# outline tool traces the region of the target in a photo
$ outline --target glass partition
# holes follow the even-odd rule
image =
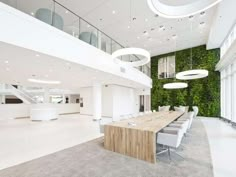
[[[63,5],[56,1],[52,0],[42,0],[38,1],[26,0],[0,0],[0,1],[25,13],[33,17],[69,34],[76,38],[77,38],[107,53],[111,54],[116,50],[124,48],[123,46],[114,40],[106,34],[99,30],[94,26]],[[133,56],[128,55],[124,56],[118,58],[124,61],[135,61],[140,60],[138,56],[133,55]],[[141,69],[142,73],[144,71]]]

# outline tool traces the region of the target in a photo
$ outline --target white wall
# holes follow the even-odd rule
[[[80,107],[80,113],[82,114],[89,115],[93,115],[93,101],[92,94],[93,96],[92,91],[92,87],[87,87],[85,88],[80,88],[80,98],[83,99],[83,107]]]
[[[11,119],[22,117],[29,117],[30,113],[30,105],[28,104],[1,104],[0,107],[0,120]]]
[[[13,119],[15,118],[28,117],[30,116],[30,109],[31,105],[29,104],[0,104],[0,120]],[[58,113],[61,114],[74,113],[78,113],[80,110],[79,104],[51,104],[54,106],[58,109]]]
[[[113,86],[112,92],[113,98],[113,120],[116,121],[120,120],[120,117],[124,115],[128,115],[133,114],[138,112],[137,110],[138,100],[138,96],[135,89],[131,88],[114,85]]]
[[[102,116],[105,117],[112,117],[114,121],[120,120],[121,115],[128,115],[136,113],[138,113],[139,109],[139,96],[138,93],[140,92],[133,88],[126,87],[115,85],[109,85],[107,86],[103,86],[102,89]],[[93,102],[92,87],[87,87],[85,88],[81,88],[80,91],[80,97],[83,98],[83,107],[80,108],[80,113],[83,114],[89,115],[93,115]]]
[[[102,91],[102,116],[105,117],[111,117],[112,119],[113,113],[113,106],[112,99],[113,101],[112,92],[112,86],[108,85],[107,86],[103,86]]]

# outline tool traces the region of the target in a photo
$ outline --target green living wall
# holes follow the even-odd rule
[[[192,69],[205,69],[209,71],[209,76],[205,78],[190,81],[186,81],[189,85],[189,87],[185,89],[169,90],[163,89],[163,84],[172,82],[178,80],[172,79],[158,79],[158,59],[170,55],[176,55],[176,73],[190,69],[190,49],[186,49],[175,53],[171,53],[152,57],[151,62],[151,76],[153,80],[153,84],[151,101],[152,109],[156,109],[160,106],[166,105],[177,106],[182,105],[199,106],[199,116],[216,117],[220,117],[220,72],[215,71],[215,67],[220,58],[220,54],[219,49],[210,50],[206,50],[206,46],[204,45],[192,49]]]

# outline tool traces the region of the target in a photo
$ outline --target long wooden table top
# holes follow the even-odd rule
[[[110,126],[117,127],[134,129],[146,131],[150,131],[154,133],[156,133],[158,132],[169,124],[175,120],[183,114],[183,112],[173,111],[169,111],[167,112],[157,112],[149,114],[143,115],[144,116],[139,116],[135,118],[126,119],[118,122],[114,122],[106,125],[104,126]]]

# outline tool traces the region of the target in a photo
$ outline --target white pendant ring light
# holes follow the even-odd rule
[[[163,85],[163,88],[166,89],[181,89],[189,87],[188,86],[188,84],[186,83],[180,82],[176,82],[174,83],[168,83]]]
[[[124,49],[120,49],[112,53],[112,59],[114,59],[114,62],[118,64],[123,65],[129,66],[136,67],[142,66],[150,62],[150,53],[147,51],[143,49],[139,48],[122,48]],[[142,60],[134,61],[123,61],[118,58],[119,57],[124,56],[126,55],[137,55],[144,56],[140,59]]]
[[[198,69],[194,70],[189,70],[177,73],[176,76],[177,79],[182,80],[190,80],[203,78],[208,76],[208,71],[206,70],[201,69]]]
[[[176,4],[171,4],[167,1],[165,4],[165,0],[147,0],[148,5],[149,7],[154,13],[166,18],[182,18],[197,14],[210,8],[222,1],[223,0],[192,0],[191,2],[187,2],[184,4],[181,2],[176,2]]]

